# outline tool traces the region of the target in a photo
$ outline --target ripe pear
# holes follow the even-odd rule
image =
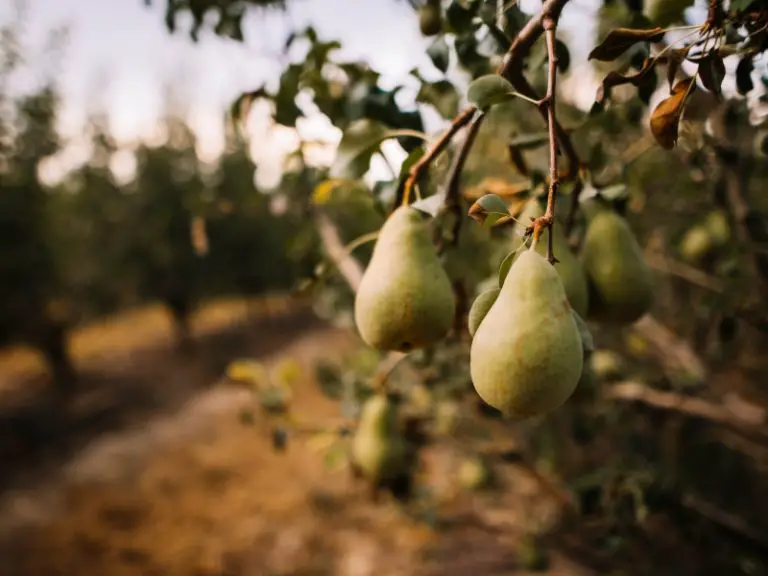
[[[500,292],[500,288],[493,288],[482,293],[475,299],[470,309],[468,316],[468,329],[471,336],[474,337],[478,327],[497,298]]]
[[[573,393],[581,375],[583,364],[583,354],[581,338],[560,277],[552,265],[534,249],[528,249],[518,256],[510,268],[500,293],[475,333],[470,352],[470,372],[475,389],[486,403],[508,415],[528,417],[548,412],[562,405]]]
[[[588,225],[581,252],[581,258],[587,277],[590,293],[589,317],[597,320],[630,323],[636,321],[648,311],[653,301],[653,278],[650,270],[644,261],[641,249],[626,220],[611,209],[603,208],[593,216]]]
[[[584,273],[578,260],[569,245],[563,229],[558,221],[554,225],[553,250],[555,257],[558,261],[555,265],[555,269],[561,277],[569,301],[573,309],[582,317],[586,316],[588,305],[588,287]],[[523,226],[527,226],[531,223],[531,219],[543,216],[545,212],[545,207],[538,199],[532,198],[526,204],[518,218],[521,224],[517,225],[517,230],[521,230]],[[547,249],[549,230],[542,232],[536,249],[539,254],[543,255],[547,254]]]
[[[442,20],[441,9],[439,0],[428,0],[425,5],[419,9],[419,25],[422,35],[427,36],[434,36],[440,33],[442,29]]]
[[[455,304],[451,283],[435,252],[428,229],[419,212],[409,207],[401,206],[392,213],[381,228],[371,259],[362,279],[355,301],[355,320],[362,339],[372,347],[383,350],[396,350],[405,352],[430,345],[442,339],[449,331],[453,323]]]
[[[407,464],[407,445],[398,427],[396,405],[386,395],[376,394],[368,399],[363,406],[359,425],[353,437],[351,451],[352,461],[357,468],[367,479],[376,484],[383,484],[393,480],[402,474]]]

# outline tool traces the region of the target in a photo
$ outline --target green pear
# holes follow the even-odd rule
[[[604,208],[594,215],[588,224],[581,252],[581,258],[587,277],[590,293],[589,317],[603,321],[613,321],[617,323],[632,323],[648,312],[653,301],[653,278],[650,270],[644,261],[641,249],[626,220],[621,216],[609,208]]]
[[[428,229],[419,212],[412,208],[403,206],[396,209],[385,222],[381,229],[368,266],[361,281],[355,300],[355,320],[362,339],[369,345],[377,349],[407,351],[428,346],[442,339],[452,327],[455,310],[455,302],[451,283],[435,252]]]
[[[583,365],[583,353],[580,335],[560,277],[551,264],[533,248],[525,251],[516,258],[509,270],[500,293],[475,333],[470,350],[470,372],[475,389],[484,401],[507,415],[528,417],[548,412],[562,405],[572,394],[579,380]]]
[[[570,247],[561,224],[557,221],[554,226],[553,245],[553,250],[555,257],[558,261],[555,265],[555,269],[561,277],[569,301],[573,309],[582,317],[586,316],[588,305],[588,287],[584,273],[578,260]],[[533,218],[538,218],[544,215],[546,209],[538,198],[532,198],[526,204],[518,218],[520,223],[516,227],[517,232],[530,224]],[[547,248],[549,231],[545,230],[540,237],[536,249],[539,254],[543,255],[547,254]]]
[[[474,337],[478,327],[497,298],[500,292],[500,288],[494,288],[484,292],[477,296],[472,305],[468,314],[468,329],[471,336]]]
[[[386,395],[377,394],[367,399],[363,406],[359,424],[352,441],[351,454],[353,463],[367,479],[375,483],[384,483],[400,475],[407,464],[407,455],[406,444],[398,427],[396,406]]]

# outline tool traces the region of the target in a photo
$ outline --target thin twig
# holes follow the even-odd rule
[[[507,79],[519,93],[535,101],[540,100],[523,73],[523,63],[531,48],[544,32],[544,21],[549,19],[557,23],[561,12],[568,0],[545,0],[539,15],[531,19],[516,36],[497,71],[497,73]],[[563,152],[568,161],[568,171],[565,176],[569,179],[576,176],[580,161],[569,135],[563,127],[556,122],[555,126],[559,142]],[[547,120],[547,110],[543,107],[538,107],[543,117]]]
[[[447,146],[458,131],[471,121],[476,111],[476,107],[472,106],[462,112],[452,120],[451,126],[433,143],[425,154],[410,168],[408,176],[401,184],[398,189],[395,200],[394,208],[409,203],[412,189],[421,174],[430,164]]]
[[[557,69],[557,57],[555,48],[556,34],[556,21],[549,17],[543,20],[543,26],[545,30],[548,58],[548,86],[546,96],[542,104],[546,108],[549,134],[550,170],[549,190],[545,215],[541,218],[534,222],[534,242],[538,239],[542,227],[547,227],[549,231],[547,251],[547,258],[553,266],[557,261],[553,251],[553,231],[555,219],[555,206],[559,181],[559,175],[557,162],[558,152],[558,143],[556,129],[556,91]]]
[[[453,212],[455,217],[450,243],[455,246],[458,242],[463,218],[463,214],[461,210],[461,200],[462,196],[460,183],[461,179],[461,175],[470,151],[485,117],[485,113],[481,112],[475,116],[468,128],[466,136],[457,153],[450,168],[445,188],[444,210]],[[442,241],[438,249],[442,249]]]

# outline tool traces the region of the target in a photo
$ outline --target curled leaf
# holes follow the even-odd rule
[[[610,98],[611,88],[626,84],[631,84],[637,87],[641,87],[645,85],[651,85],[655,88],[657,80],[654,71],[657,61],[651,59],[647,59],[642,69],[635,73],[625,75],[615,71],[611,71],[603,80],[597,91],[595,104],[601,106]]]
[[[509,220],[510,216],[507,206],[500,197],[494,194],[486,194],[474,202],[468,211],[468,216],[481,224],[492,226],[502,220],[506,221]]]
[[[656,27],[656,28],[643,30],[639,29],[619,28],[612,30],[600,44],[591,51],[588,58],[603,61],[613,61],[638,42],[658,42],[663,39],[665,32],[664,28]]]
[[[650,121],[650,129],[659,144],[666,149],[672,149],[676,144],[678,138],[679,124],[687,97],[693,88],[694,78],[688,78],[677,83],[673,88],[670,96],[659,103],[652,113]]]
[[[716,95],[720,95],[722,82],[725,76],[725,67],[722,59],[717,53],[709,52],[699,61],[698,70],[699,75],[705,88]]]
[[[514,96],[514,87],[504,78],[495,74],[488,74],[480,77],[474,80],[470,85],[468,89],[467,97],[470,102],[481,109],[486,109],[494,105],[509,99]]]

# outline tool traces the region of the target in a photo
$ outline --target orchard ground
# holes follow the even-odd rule
[[[472,494],[459,490],[455,481],[462,451],[449,443],[433,445],[423,453],[424,482],[432,488],[436,514],[409,515],[387,499],[373,504],[365,490],[346,471],[324,468],[323,455],[312,443],[291,437],[286,453],[276,453],[271,446],[269,428],[259,416],[250,426],[238,417],[251,401],[250,393],[220,379],[229,361],[238,358],[257,358],[269,367],[289,357],[299,362],[302,373],[295,397],[295,410],[305,424],[321,426],[339,420],[339,405],[321,396],[314,381],[313,361],[330,354],[339,356],[361,345],[354,333],[331,327],[316,319],[308,308],[279,297],[250,302],[233,300],[210,303],[194,319],[196,349],[191,355],[173,348],[171,326],[161,308],[143,308],[79,330],[72,343],[83,380],[82,393],[62,411],[49,403],[44,374],[35,355],[17,348],[0,354],[0,568],[8,576],[163,575],[402,575],[525,574],[523,543],[532,526],[554,522],[556,502],[524,468],[508,464],[495,468],[501,488]],[[594,526],[584,523],[545,538],[551,575],[622,574],[703,574],[695,542],[688,542],[665,517],[654,517],[615,560],[587,558]],[[498,438],[510,437],[507,430],[498,429]]]

